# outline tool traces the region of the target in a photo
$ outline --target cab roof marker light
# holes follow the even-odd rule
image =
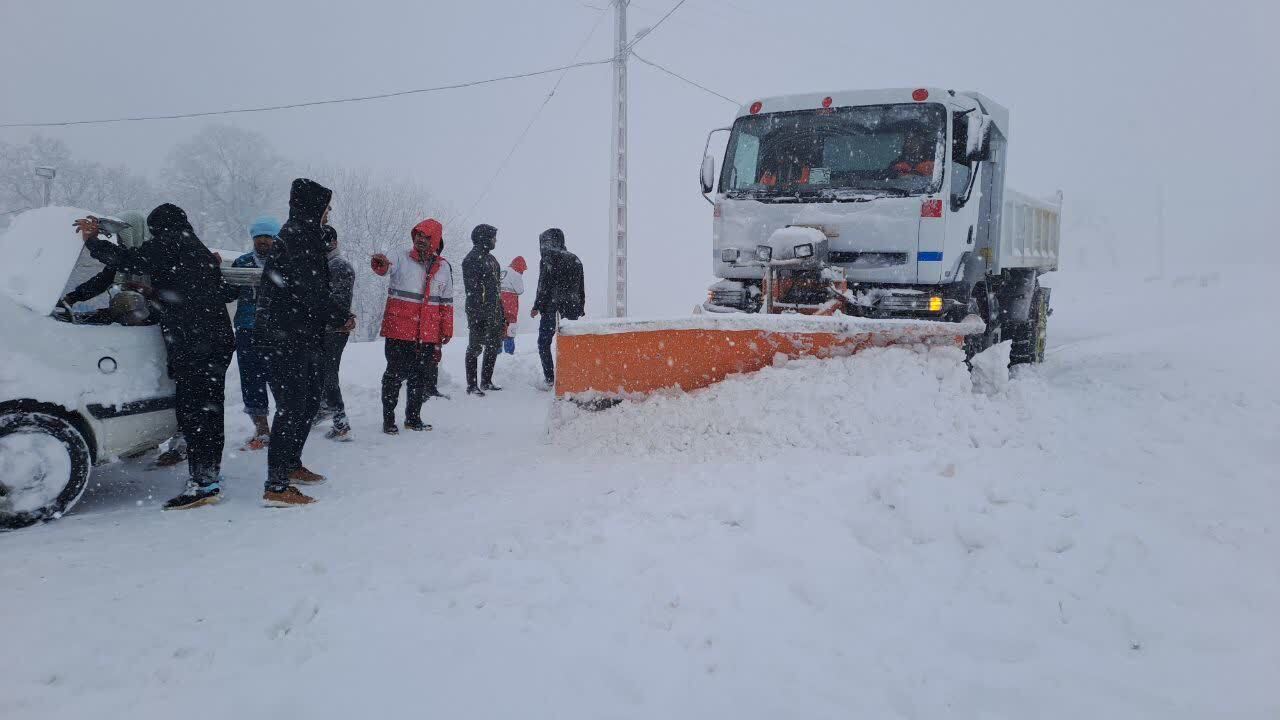
[[[924,88],[918,88],[912,92],[912,99],[917,102],[923,102],[929,99],[929,91]]]
[[[754,115],[760,112],[762,108],[762,101],[755,101],[750,105],[749,112]]]

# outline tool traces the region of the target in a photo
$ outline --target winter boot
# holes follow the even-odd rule
[[[408,430],[421,432],[426,431],[430,431],[434,428],[429,424],[425,424],[420,418],[407,418],[404,424],[405,429]]]
[[[474,395],[478,397],[485,397],[485,392],[475,385],[472,385],[467,387],[466,393],[469,395]]]
[[[263,497],[264,507],[286,508],[302,506],[314,503],[315,499],[304,494],[295,487],[289,485],[282,490],[268,489],[264,491]]]
[[[167,510],[189,509],[206,505],[216,504],[219,500],[220,490],[220,484],[215,482],[202,485],[193,480],[189,480],[183,492],[165,503],[162,509]]]
[[[481,389],[486,392],[501,391],[503,388],[495,385],[491,382],[486,382],[481,384]]]
[[[451,396],[441,393],[438,389],[432,388],[427,391],[427,398],[439,398],[447,400],[451,400]]]
[[[325,483],[327,478],[304,467],[300,466],[289,473],[288,479],[291,484],[310,485],[319,485]]]
[[[242,451],[255,451],[263,449],[268,446],[270,438],[270,434],[256,434],[248,439],[242,447]]]

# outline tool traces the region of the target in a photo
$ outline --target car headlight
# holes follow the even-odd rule
[[[805,258],[812,257],[814,253],[814,249],[812,243],[804,243],[806,244],[796,245],[793,249],[796,258]]]
[[[720,256],[721,262],[730,263],[736,262],[739,258],[740,252],[737,248],[727,248],[721,251]]]
[[[765,245],[757,245],[755,253],[756,259],[762,262],[769,262],[772,257],[772,247]]]

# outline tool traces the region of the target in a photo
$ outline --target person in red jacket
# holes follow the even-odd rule
[[[381,334],[385,339],[386,369],[382,378],[383,432],[394,435],[398,433],[395,416],[401,385],[408,381],[404,428],[421,432],[432,428],[421,419],[421,409],[427,397],[428,375],[433,373],[440,358],[442,346],[451,340],[453,333],[453,282],[451,265],[441,254],[443,247],[442,225],[436,219],[427,219],[417,224],[411,232],[412,246],[389,257],[380,253],[372,256],[371,267],[378,275],[391,275]]]
[[[527,263],[522,256],[518,256],[513,259],[508,268],[503,270],[500,279],[500,298],[506,321],[503,349],[506,354],[514,354],[515,348],[515,329],[519,319],[519,297],[524,291],[523,274],[527,269]]]

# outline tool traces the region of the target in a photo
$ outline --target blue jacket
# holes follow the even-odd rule
[[[234,327],[238,330],[254,329],[257,305],[258,289],[253,287],[241,287],[234,318]],[[237,258],[231,265],[237,268],[255,268],[262,267],[263,261],[252,251]]]

